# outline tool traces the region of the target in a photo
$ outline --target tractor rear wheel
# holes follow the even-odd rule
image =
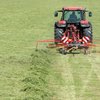
[[[59,28],[56,28],[55,31],[54,35],[55,43],[56,44],[58,44],[61,39],[63,35],[63,29]]]
[[[84,36],[86,36],[90,38],[90,42],[92,43],[93,41],[93,37],[92,30],[92,26],[90,22],[89,25],[90,23],[90,27],[88,28],[86,28],[82,31],[84,31]]]

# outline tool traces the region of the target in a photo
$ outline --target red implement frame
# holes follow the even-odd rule
[[[50,42],[54,43],[55,42],[59,42],[56,44],[50,44],[46,47],[51,48],[60,48],[61,49],[62,48],[64,50],[70,52],[68,51],[72,51],[78,49],[84,49],[86,53],[86,49],[87,51],[89,47],[96,47],[100,46],[99,44],[96,45],[92,43],[89,41],[86,43],[84,43],[84,42],[81,35],[79,30],[77,29],[75,25],[70,25],[67,30],[66,30],[64,34],[64,38],[63,38],[63,36],[61,40],[56,40],[52,39],[48,40],[43,40],[37,41],[36,49],[36,51],[38,47],[38,43],[41,42],[46,42],[44,43]],[[65,40],[62,40],[64,39],[65,37]]]

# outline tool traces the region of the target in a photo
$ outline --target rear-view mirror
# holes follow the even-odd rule
[[[57,17],[58,16],[58,12],[56,11],[55,10],[54,16]]]
[[[92,17],[92,12],[89,12],[89,17]]]

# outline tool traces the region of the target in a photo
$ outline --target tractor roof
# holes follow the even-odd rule
[[[85,8],[81,7],[65,7],[62,9],[67,10],[85,10]]]

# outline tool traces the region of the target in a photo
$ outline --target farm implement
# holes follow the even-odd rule
[[[54,16],[56,17],[58,16],[58,12],[63,14],[62,15],[60,21],[55,22],[54,29],[54,39],[50,40],[47,40],[37,41],[37,47],[39,42],[54,42],[50,44],[46,47],[51,48],[59,48],[57,49],[61,52],[59,53],[65,54],[69,52],[71,53],[72,52],[79,49],[79,50],[83,50],[85,55],[86,54],[87,54],[88,49],[91,47],[95,47],[96,45],[93,44],[93,37],[92,26],[91,21],[90,23],[87,19],[86,21],[86,13],[88,13],[89,17],[92,17],[92,12],[89,11],[84,8],[80,7],[65,7],[63,8],[61,9],[63,10],[59,10],[55,11]]]

